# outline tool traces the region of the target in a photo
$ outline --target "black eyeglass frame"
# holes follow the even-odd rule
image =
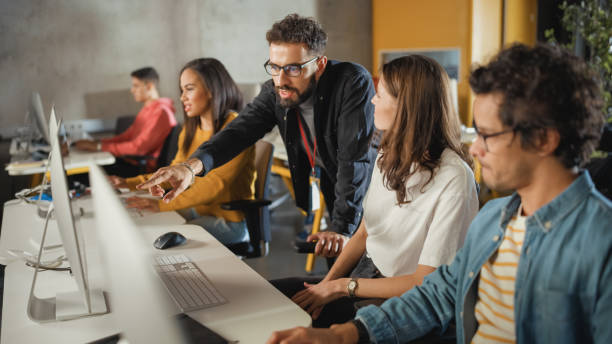
[[[508,133],[512,132],[514,134],[515,132],[519,130],[516,128],[512,128],[498,132],[489,134],[483,134],[479,131],[477,126],[476,125],[474,119],[472,122],[472,127],[473,127],[475,131],[477,136],[475,138],[480,137],[483,139],[484,147],[486,152],[490,152],[489,147],[488,149],[487,139],[493,137],[499,136]]]
[[[303,68],[314,61],[316,61],[322,56],[317,56],[313,58],[301,64],[288,64],[284,66],[279,66],[275,64],[271,64],[269,59],[266,61],[263,66],[267,73],[272,76],[276,76],[280,75],[282,69],[288,77],[297,77],[301,75],[302,73]],[[297,75],[293,75],[289,72],[288,68],[292,68],[290,67],[295,67],[299,68]],[[277,74],[273,74],[268,68],[270,66],[274,66],[279,68],[279,72]]]

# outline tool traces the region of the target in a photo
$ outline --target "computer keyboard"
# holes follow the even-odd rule
[[[218,291],[199,268],[185,255],[182,254],[178,255],[161,255],[155,257],[156,265],[156,269],[165,286],[182,312],[187,312],[212,307],[226,303],[227,301]]]
[[[135,208],[127,207],[127,198],[121,197],[119,197],[119,198],[124,206],[125,206],[129,215],[133,218],[140,218],[144,216],[143,211],[137,208]]]

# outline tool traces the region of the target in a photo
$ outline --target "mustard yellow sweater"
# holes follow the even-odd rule
[[[169,203],[159,202],[160,211],[169,211],[194,207],[199,215],[209,215],[223,218],[227,221],[235,222],[242,221],[244,217],[242,212],[223,210],[219,205],[229,201],[243,199],[253,199],[254,195],[255,170],[254,163],[255,152],[254,146],[247,149],[226,164],[211,171],[203,177],[196,177],[193,185]],[[171,165],[175,165],[187,160],[199,146],[210,139],[212,135],[212,130],[203,130],[198,127],[193,140],[187,152],[182,149],[185,135],[184,127],[179,136],[177,153]],[[147,180],[151,174],[147,174],[125,179],[132,191],[139,184]],[[227,117],[224,127],[239,115],[233,111]]]

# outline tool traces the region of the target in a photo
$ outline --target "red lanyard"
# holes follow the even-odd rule
[[[312,153],[311,155],[310,146],[308,142],[303,128],[299,114],[299,112],[297,112],[298,116],[297,120],[298,120],[299,127],[301,134],[303,140],[304,146],[306,150],[310,165],[312,169],[313,175],[314,177],[315,171],[314,173],[315,167],[315,159],[317,146],[316,137],[313,138],[313,142],[314,148]]]

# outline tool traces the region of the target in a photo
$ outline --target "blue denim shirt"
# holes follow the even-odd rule
[[[518,343],[612,343],[612,204],[595,189],[589,174],[585,171],[562,193],[527,219],[525,238],[517,271],[514,301],[516,338]],[[390,299],[379,307],[369,306],[358,311],[357,316],[365,325],[374,343],[399,343],[418,338],[432,331],[442,333],[452,320],[456,321],[457,343],[470,342],[477,328],[474,312],[477,297],[477,289],[481,267],[496,251],[501,244],[507,224],[517,211],[522,200],[516,195],[488,202],[471,224],[464,246],[449,266],[442,266],[426,278],[422,286],[414,288],[401,296]]]

